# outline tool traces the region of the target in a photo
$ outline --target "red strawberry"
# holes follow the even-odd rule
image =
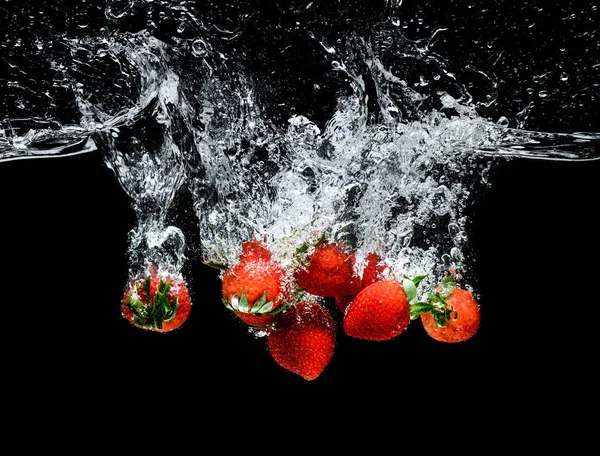
[[[448,278],[443,281],[439,291],[429,296],[430,311],[421,312],[420,317],[423,327],[429,336],[438,341],[452,343],[466,341],[475,335],[479,328],[481,316],[479,306],[471,291],[457,287],[453,279]]]
[[[269,351],[276,363],[285,369],[300,376],[309,381],[316,379],[328,365],[334,353],[336,338],[335,323],[329,312],[320,304],[305,300],[288,307],[269,330],[267,338]]]
[[[334,302],[336,306],[340,311],[343,315],[345,313],[346,309],[351,302],[352,302],[356,295],[352,294],[353,295],[348,295],[338,296],[334,298]]]
[[[369,252],[365,258],[365,266],[362,277],[361,282],[361,287],[364,288],[371,284],[383,279],[383,274],[387,267],[383,262],[382,258],[377,254],[373,252]]]
[[[294,271],[294,277],[298,286],[307,292],[316,296],[331,297],[353,294],[360,286],[360,281],[354,271],[355,255],[345,251],[339,243],[320,240],[311,253],[307,245],[303,246],[299,252],[301,265]]]
[[[403,288],[399,283],[389,280],[381,280],[368,286],[358,293],[346,309],[343,321],[343,327],[346,334],[355,338],[380,341],[392,339],[402,333],[408,326],[410,322],[410,309],[407,296]]]
[[[122,303],[122,315],[135,326],[142,329],[159,332],[168,332],[178,328],[185,322],[191,312],[191,300],[187,287],[183,281],[167,277],[162,277],[154,268],[147,276],[141,275],[137,278],[131,280],[124,292]]]
[[[273,322],[279,312],[283,310],[282,306],[291,296],[288,277],[284,268],[277,262],[273,260],[269,251],[265,244],[259,241],[244,242],[239,262],[227,269],[223,275],[222,284],[223,303],[248,325],[260,327],[265,326]]]
[[[240,261],[251,260],[255,260],[259,259],[270,260],[272,256],[266,245],[262,242],[258,240],[254,240],[242,243],[242,252],[240,256]]]
[[[344,314],[346,308],[358,293],[369,285],[383,279],[383,274],[387,267],[383,262],[380,256],[375,253],[371,252],[366,255],[362,278],[353,278],[350,285],[347,289],[348,294],[335,297],[335,303],[339,310]]]

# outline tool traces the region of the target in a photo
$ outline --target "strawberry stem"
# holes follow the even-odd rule
[[[176,316],[179,306],[179,302],[177,297],[169,300],[170,287],[172,281],[165,281],[161,278],[156,292],[152,296],[151,289],[152,276],[148,276],[144,281],[143,288],[147,302],[146,304],[139,298],[140,286],[136,285],[136,294],[128,297],[127,304],[128,309],[132,312],[135,324],[143,328],[152,329],[162,329],[164,323],[172,320]]]
[[[220,262],[216,261],[203,261],[203,264],[217,270],[227,270],[229,266],[225,263]]]
[[[266,301],[266,292],[264,292],[258,300],[257,299],[251,307],[246,295],[243,291],[240,298],[236,293],[229,302],[225,297],[223,300],[224,305],[232,311],[252,314],[257,316],[272,315],[280,313],[286,306],[282,305],[270,311],[273,305],[273,301]]]
[[[438,327],[445,327],[448,321],[452,320],[457,318],[457,313],[449,303],[448,298],[457,285],[456,281],[450,276],[445,276],[439,284],[436,291],[429,293],[426,302],[418,302],[410,304],[410,316],[411,320],[419,319],[420,314],[424,312],[431,313],[435,322]],[[419,276],[412,280],[421,281],[425,276]],[[410,289],[410,285],[407,287]]]

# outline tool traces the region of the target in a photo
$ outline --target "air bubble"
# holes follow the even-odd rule
[[[455,223],[452,223],[448,224],[448,231],[450,235],[454,237],[455,236],[459,233],[460,229],[460,227]]]
[[[105,14],[108,20],[117,20],[125,18],[131,12],[134,5],[134,0],[111,0],[105,10]]]
[[[198,57],[205,57],[207,54],[209,50],[209,46],[208,45],[204,40],[200,39],[197,39],[192,42],[192,54]]]

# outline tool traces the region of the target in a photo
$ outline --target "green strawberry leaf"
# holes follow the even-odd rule
[[[126,304],[128,308],[133,314],[133,320],[135,324],[141,327],[145,328],[149,328],[152,326],[148,322],[150,318],[149,314],[148,309],[138,297],[129,296]]]
[[[452,278],[451,280],[443,281],[440,285],[442,292],[430,293],[428,297],[428,301],[432,308],[429,312],[431,313],[435,322],[437,327],[445,327],[448,321],[455,319],[457,314],[452,307],[447,301],[447,297],[455,286],[455,282]]]
[[[229,303],[228,304],[226,299],[225,302],[225,303],[229,305],[234,311],[239,311],[239,299],[237,295],[237,294],[231,298],[231,302]]]
[[[289,307],[289,304],[284,303],[282,304],[273,310],[269,312],[262,314],[265,315],[275,315],[280,313]]]
[[[179,301],[178,297],[175,297],[171,304],[171,310],[164,321],[170,321],[174,319],[177,314],[177,312],[179,308]]]
[[[430,312],[433,310],[433,306],[430,303],[426,302],[416,302],[418,303],[410,304],[410,319],[413,320],[417,319],[420,315],[421,313],[426,312]]]
[[[266,292],[264,292],[259,299],[255,302],[250,311],[253,314],[262,314],[267,312],[270,310],[273,303],[272,301],[268,302],[266,300]]]
[[[147,276],[144,283],[144,290],[146,295],[146,299],[149,300],[150,300],[150,294],[152,277],[151,276]]]
[[[298,303],[306,297],[307,293],[305,290],[298,286],[296,286],[293,303],[294,304]]]
[[[444,328],[449,320],[456,318],[456,313],[447,300],[449,295],[456,286],[456,282],[454,278],[450,276],[446,276],[441,280],[437,291],[429,293],[425,302],[410,303],[410,320],[415,320],[424,312],[428,312],[432,315],[437,326]],[[403,286],[409,300],[409,304],[416,296],[417,286],[427,275],[415,276],[412,280],[404,279]]]
[[[154,296],[151,295],[151,290],[152,276],[147,276],[142,285],[144,290],[146,305],[139,296],[140,285],[136,285],[136,295],[128,297],[126,305],[132,313],[134,317],[134,321],[139,327],[161,329],[164,322],[172,320],[177,314],[179,303],[177,296],[170,301],[170,293],[171,281],[165,281],[161,278]]]
[[[168,296],[170,285],[166,283],[161,280],[156,292],[154,299],[157,303],[159,308],[162,310],[163,314],[165,314],[169,312],[171,308],[171,305],[168,300]]]
[[[328,241],[331,236],[328,232],[330,230],[328,229],[326,230],[324,230],[316,241],[314,245],[317,246],[318,246],[323,243],[328,242]]]
[[[238,303],[238,311],[247,313],[250,309],[250,305],[247,298],[245,291],[243,291]]]
[[[245,292],[242,292],[241,299],[236,293],[231,299],[231,306],[234,311],[241,312],[248,312],[249,308],[249,304]]]
[[[446,298],[439,293],[429,293],[428,297],[428,301],[435,307],[442,308],[446,306]]]
[[[208,260],[209,261],[203,261],[203,264],[217,270],[227,270],[229,266],[228,265],[228,264],[216,261],[212,261]]]
[[[310,265],[310,259],[307,254],[310,248],[310,244],[305,243],[296,249],[295,256],[295,260],[298,266],[308,268]]]
[[[409,302],[410,302],[416,298],[417,294],[417,288],[415,284],[412,280],[405,278],[402,283],[402,285]]]
[[[259,299],[255,302],[251,308],[245,292],[243,291],[240,299],[237,294],[232,297],[230,301],[225,298],[222,299],[223,304],[227,307],[236,312],[250,313],[254,315],[271,315],[280,312],[279,308],[271,312],[269,312],[273,305],[273,301],[266,301],[266,292],[263,293]]]
[[[305,243],[296,249],[296,255],[301,255],[305,253],[309,250],[310,245],[307,243]]]
[[[446,276],[441,280],[440,285],[440,294],[445,298],[447,298],[454,288],[456,288],[457,284],[456,280],[451,276]]]
[[[228,301],[227,298],[222,298],[222,302],[224,305],[232,310],[236,310],[237,308],[237,304],[238,300],[237,295],[234,295],[231,299],[231,301]]]
[[[433,317],[437,327],[445,327],[448,321],[452,320],[457,318],[457,312],[450,308],[446,307],[443,312],[432,312]]]
[[[422,275],[418,276],[415,276],[412,280],[415,286],[418,286],[421,281],[427,277],[427,275]]]
[[[407,296],[409,303],[414,300],[417,296],[417,288],[419,284],[423,279],[427,277],[427,275],[419,275],[421,276],[416,276],[412,279],[406,278],[403,279],[402,285]]]
[[[145,311],[145,307],[146,307],[138,297],[133,297],[135,296],[129,295],[127,301],[127,306],[132,313],[137,314]]]

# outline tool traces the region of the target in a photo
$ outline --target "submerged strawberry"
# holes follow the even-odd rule
[[[381,280],[371,284],[358,293],[354,299],[349,303],[344,314],[343,327],[346,334],[356,338],[377,341],[388,340],[394,338],[406,330],[410,322],[410,310],[408,298],[401,284],[391,280]]]
[[[222,279],[222,295],[224,304],[239,318],[250,326],[263,327],[273,322],[277,314],[283,310],[283,306],[291,297],[289,282],[286,270],[277,262],[273,260],[271,254],[265,244],[260,241],[254,240],[243,244],[239,262],[226,269]]]
[[[365,258],[365,265],[362,276],[361,281],[361,289],[365,288],[369,285],[378,281],[383,280],[383,275],[388,267],[383,261],[383,260],[378,254],[373,252],[369,252]]]
[[[338,296],[335,297],[335,303],[339,310],[344,314],[347,307],[361,290],[378,281],[383,280],[385,271],[387,267],[380,256],[370,251],[365,258],[365,265],[362,276],[361,278],[353,278],[349,287],[345,290],[347,294]]]
[[[360,287],[360,280],[355,274],[354,268],[355,264],[355,255],[346,251],[341,243],[320,239],[311,251],[310,246],[304,245],[298,252],[300,264],[294,272],[294,277],[298,286],[307,292],[316,296],[325,297],[333,297],[351,294]]]
[[[436,292],[429,294],[427,303],[418,303],[418,312],[413,311],[412,319],[419,315],[422,325],[429,336],[438,341],[450,343],[463,342],[473,337],[479,329],[481,317],[479,306],[471,291],[458,287],[454,279],[448,276],[441,283]]]
[[[131,280],[124,292],[122,303],[122,315],[135,326],[142,329],[159,332],[168,332],[178,328],[187,320],[191,310],[191,300],[187,287],[183,281],[161,276],[154,268],[147,276],[141,275],[137,278]]]
[[[305,300],[297,303],[287,308],[269,330],[267,339],[269,351],[275,362],[285,369],[300,376],[306,380],[313,380],[320,376],[329,363],[333,356],[336,342],[336,333],[334,320],[326,309],[318,303]]]

